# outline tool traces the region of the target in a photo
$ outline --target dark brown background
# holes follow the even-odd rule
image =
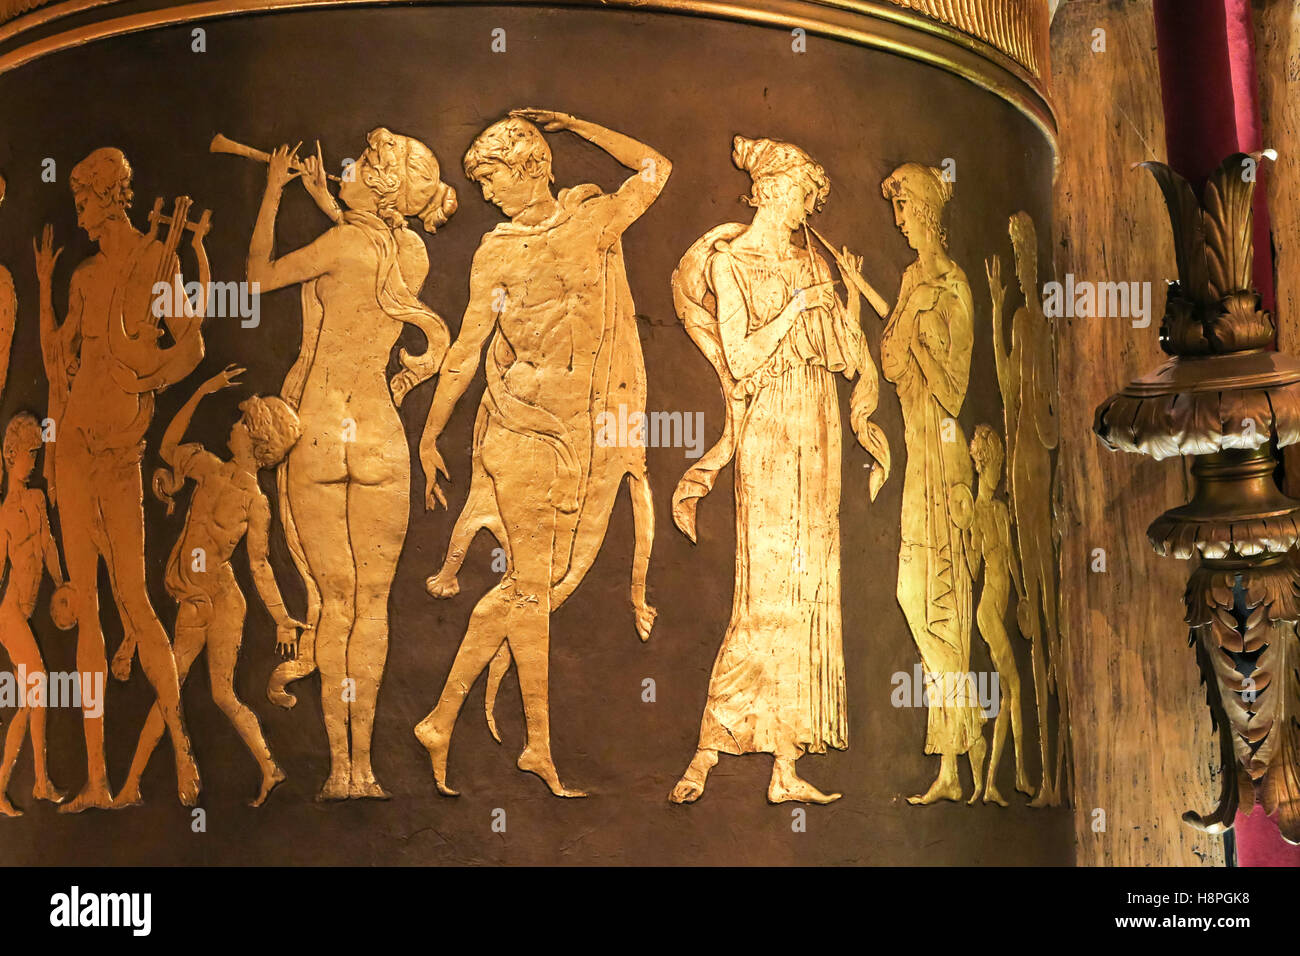
[[[168,29],[61,53],[0,77],[0,166],[10,185],[0,216],[0,260],[16,275],[20,321],[3,413],[44,409],[31,239],[48,220],[67,249],[56,273],[56,303],[62,316],[71,268],[94,250],[77,228],[66,174],[94,147],[118,145],[134,163],[137,225],[156,197],[186,193],[215,214],[209,247],[215,280],[239,279],[266,170],[250,161],[206,152],[215,131],[263,148],[319,137],[330,165],[361,152],[366,131],[381,124],[431,144],[462,200],[460,212],[429,243],[432,269],[422,297],[456,327],[466,302],[468,266],[479,237],[500,219],[463,176],[459,161],[474,136],[512,107],[537,106],[572,112],[652,144],[675,163],[665,194],[626,235],[625,249],[647,362],[650,410],[703,411],[710,443],[723,423],[717,377],[675,321],[668,279],[682,252],[712,225],[749,216],[739,201],[749,182],[729,161],[733,134],[790,139],[826,166],[833,188],[816,228],[866,256],[865,274],[891,301],[910,256],[878,184],[900,162],[957,160],[957,186],[948,221],[953,258],[966,269],[976,298],[977,340],[963,427],[1002,422],[991,352],[983,258],[997,251],[1011,280],[1007,216],[1022,208],[1034,216],[1047,263],[1052,155],[1041,134],[1007,104],[967,82],[912,61],[815,37],[795,56],[789,32],[693,18],[598,11],[388,8],[256,16],[206,23],[207,53],[190,53],[190,26]],[[0,823],[5,863],[730,863],[1072,863],[1071,810],[1029,810],[1012,788],[1010,741],[1000,783],[1013,807],[909,807],[901,797],[926,788],[938,764],[922,752],[926,712],[890,706],[891,676],[919,660],[894,595],[904,457],[898,400],[885,383],[878,417],[895,452],[894,472],[875,504],[867,504],[865,455],[847,432],[848,383],[841,383],[846,437],[843,500],[843,615],[850,709],[850,750],[800,761],[801,772],[819,786],[846,793],[834,806],[808,808],[807,833],[791,832],[791,807],[766,804],[767,757],[723,758],[699,805],[672,807],[665,797],[692,754],[711,664],[729,616],[735,553],[730,469],[699,509],[700,545],[692,546],[670,523],[670,492],[688,464],[681,449],[649,450],[658,528],[649,587],[660,616],[650,643],[637,641],[626,591],[631,557],[630,505],[620,498],[602,554],[580,590],[552,619],[553,750],[564,781],[593,791],[590,800],[560,801],[513,765],[524,735],[513,673],[497,705],[505,746],[493,743],[482,720],[482,686],[472,692],[453,742],[449,775],[461,798],[439,798],[411,727],[433,706],[474,602],[494,582],[486,534],[469,554],[456,600],[433,601],[422,582],[438,565],[469,480],[468,447],[482,379],[462,401],[441,442],[453,476],[450,514],[418,508],[424,481],[414,466],[411,528],[392,594],[391,650],[377,718],[375,764],[392,802],[313,803],[328,763],[315,676],[296,685],[299,707],[283,712],[265,700],[275,632],[254,593],[242,549],[235,563],[250,606],[237,689],[261,717],[272,750],[290,776],[263,809],[247,809],[257,778],[251,758],[209,695],[202,661],[184,691],[186,714],[203,778],[208,832],[196,834],[176,801],[170,749],[161,745],[144,779],[145,808],[68,817],[30,799],[31,759],[24,755],[10,792],[28,816]],[[211,319],[206,361],[188,382],[161,395],[144,466],[151,473],[162,428],[201,378],[233,361],[248,366],[245,387],[204,402],[192,431],[218,452],[244,394],[276,391],[299,346],[299,296],[289,289],[263,297],[260,328]],[[137,665],[128,686],[110,682],[107,718],[111,782],[119,787],[152,694]],[[558,185],[615,185],[627,174],[599,150],[564,132],[550,135]],[[153,601],[169,627],[176,609],[162,587],[163,562],[182,524],[149,495],[145,505]],[[85,777],[79,714],[56,710],[50,720],[51,775],[73,793]],[[300,246],[328,225],[299,187],[290,185],[280,218],[277,251]],[[48,584],[33,623],[50,669],[73,669],[74,634],[57,631],[48,619]],[[402,412],[414,450],[433,385],[414,392]],[[274,561],[291,608],[302,607],[285,549],[276,541]],[[1029,727],[1033,709],[1027,642],[1017,640]],[[111,653],[122,631],[108,600],[103,619]],[[490,32],[505,27],[509,52],[490,53]],[[42,158],[58,161],[58,183],[40,182]],[[973,636],[973,670],[989,669],[982,641]],[[507,833],[490,831],[493,808],[507,810]],[[641,702],[643,678],[656,679],[658,702]],[[868,337],[878,357],[879,323],[868,317]],[[1037,744],[1024,746],[1036,781]]]

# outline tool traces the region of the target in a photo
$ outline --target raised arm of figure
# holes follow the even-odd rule
[[[63,250],[54,248],[52,226],[46,224],[40,241],[33,240],[39,291],[40,338],[46,376],[52,390],[66,400],[69,384],[69,372],[79,339],[84,298],[81,283],[82,270],[77,269],[70,282],[68,312],[62,325],[57,320],[52,299],[52,282],[53,270]],[[57,413],[60,409],[51,408],[50,413]]]
[[[511,111],[511,115],[537,123],[548,131],[569,130],[603,150],[622,165],[635,171],[614,193],[595,201],[607,228],[619,235],[646,211],[662,192],[672,171],[671,161],[652,148],[630,137],[597,124],[555,111],[528,108]]]
[[[319,142],[317,141],[317,152],[315,156],[304,157],[301,161],[303,173],[302,180],[303,186],[321,211],[336,224],[342,222],[343,216],[342,208],[329,189]]]
[[[1015,373],[1006,344],[1003,320],[1006,289],[1001,277],[1001,265],[999,257],[995,255],[991,260],[986,260],[985,264],[991,300],[992,316],[992,335],[996,372],[1000,389],[1005,401],[1007,397],[1015,392],[1016,384],[1013,377]]]
[[[267,185],[252,236],[248,259],[248,282],[257,285],[260,292],[267,292],[308,281],[329,272],[342,254],[338,229],[330,229],[311,243],[277,259],[272,258],[275,224],[284,186],[300,173],[290,171],[290,164],[297,164],[296,152],[282,146],[274,152],[268,165]]]
[[[224,388],[239,384],[237,377],[246,370],[232,364],[202,383],[178,411],[164,432],[159,449],[160,457],[174,467],[179,465],[177,454],[181,442],[202,399]]]

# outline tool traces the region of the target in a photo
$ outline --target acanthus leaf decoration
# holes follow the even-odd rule
[[[1300,571],[1288,553],[1300,540],[1300,503],[1284,495],[1276,483],[1274,449],[1300,440],[1300,361],[1269,350],[1275,326],[1252,283],[1254,169],[1266,154],[1235,153],[1209,176],[1200,200],[1187,180],[1162,163],[1145,162],[1163,192],[1173,230],[1179,277],[1169,288],[1160,345],[1172,358],[1153,372],[1134,381],[1097,408],[1094,429],[1106,446],[1156,457],[1192,456],[1195,491],[1191,502],[1163,513],[1148,529],[1149,540],[1158,554],[1201,558],[1186,591],[1186,618],[1220,743],[1223,777],[1218,806],[1209,815],[1187,812],[1184,821],[1216,834],[1231,828],[1238,809],[1262,803],[1289,841],[1300,843],[1300,729],[1295,717],[1300,700],[1295,623],[1300,616]]]

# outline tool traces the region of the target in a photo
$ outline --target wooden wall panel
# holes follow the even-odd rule
[[[1269,168],[1265,178],[1274,246],[1278,348],[1284,351],[1300,354],[1300,262],[1300,7],[1292,0],[1254,0],[1257,66],[1263,144],[1278,151],[1277,161]],[[1300,492],[1300,448],[1286,449],[1287,489],[1292,496]]]
[[[1165,156],[1151,0],[1067,0],[1056,14],[1052,32],[1053,84],[1061,126],[1061,159],[1055,200],[1055,278],[1152,282],[1152,326],[1134,329],[1129,319],[1058,319],[1063,430],[1060,462],[1066,492],[1063,561],[1063,619],[1068,627],[1071,721],[1075,750],[1078,860],[1081,865],[1223,865],[1223,840],[1187,828],[1180,816],[1187,808],[1210,809],[1216,793],[1214,736],[1181,614],[1188,565],[1152,553],[1144,529],[1160,512],[1185,500],[1186,484],[1180,464],[1111,453],[1091,434],[1093,408],[1109,394],[1162,359],[1156,338],[1165,280],[1176,273],[1169,228],[1158,190],[1146,172],[1129,170],[1133,162]],[[1106,572],[1092,572],[1093,549],[1105,549]],[[1105,832],[1093,831],[1096,809],[1105,810]],[[1097,29],[1105,30],[1105,52],[1093,52]]]

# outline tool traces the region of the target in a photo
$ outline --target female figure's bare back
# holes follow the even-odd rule
[[[371,740],[375,710],[388,649],[388,596],[408,526],[410,454],[396,407],[409,389],[429,377],[440,362],[449,337],[442,320],[415,298],[430,267],[424,244],[405,224],[405,217],[419,215],[430,232],[455,210],[454,194],[438,179],[436,159],[424,144],[379,128],[369,135],[370,145],[339,195],[350,208],[345,214],[327,191],[319,159],[298,163],[287,150],[277,151],[270,165],[267,190],[250,251],[250,279],[271,288],[303,284],[304,348],[286,383],[284,397],[297,407],[303,433],[285,463],[281,484],[291,551],[309,587],[308,637],[296,661],[278,668],[269,691],[273,700],[292,706],[283,684],[320,668],[323,717],[332,755],[330,772],[319,799],[387,798],[371,767]],[[270,254],[279,196],[295,164],[306,170],[305,185],[336,225],[308,246],[272,261]],[[416,324],[429,343],[423,356],[401,355],[406,370],[389,382],[385,367],[404,323]]]

